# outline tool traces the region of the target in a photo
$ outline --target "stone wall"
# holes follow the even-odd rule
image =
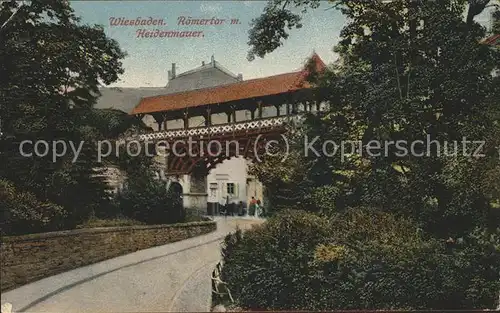
[[[2,237],[0,249],[1,273],[0,279],[2,292],[53,275],[72,269],[140,250],[181,240],[211,232],[216,230],[216,223],[212,221],[205,221],[181,224],[146,226],[134,226],[84,229],[17,236]]]
[[[104,180],[110,188],[110,193],[114,194],[118,192],[126,181],[126,173],[118,168],[114,166],[107,167],[103,167],[95,168],[93,170],[102,171],[102,173],[94,176],[104,178]]]

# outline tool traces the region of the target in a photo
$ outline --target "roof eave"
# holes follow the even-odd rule
[[[306,84],[308,86],[303,86],[309,69],[303,68],[302,71],[286,73],[255,79],[227,84],[223,87],[245,83],[249,83],[253,81],[264,80],[285,75],[298,74],[298,76],[292,84],[288,86],[286,91],[273,94],[265,94],[258,96],[261,97],[271,96],[275,95],[282,94],[303,89],[308,89],[313,87]],[[137,110],[143,105],[145,105],[144,101],[155,99],[161,101],[160,98],[172,96],[176,94],[194,92],[194,90],[185,91],[166,95],[161,95],[150,97],[146,97],[142,98],[138,105],[134,108],[130,114],[147,114],[161,112],[173,111],[184,110],[182,109],[201,106],[212,105],[219,103],[206,103],[194,105],[188,105],[183,108],[170,108],[146,110]],[[315,63],[316,71],[323,71],[326,67],[326,65],[320,57],[315,52],[309,59]],[[206,91],[215,90],[223,86],[216,86],[195,90],[199,92],[206,88]],[[220,104],[243,100],[249,99],[254,97],[228,100],[220,103]]]
[[[256,97],[252,97],[237,99],[230,100],[222,102],[209,102],[194,106],[190,106],[182,108],[170,109],[170,108],[146,110],[135,110],[140,107],[144,99],[138,104],[136,108],[135,107],[129,115],[147,114],[151,114],[163,112],[168,112],[179,111],[191,108],[195,108],[200,107],[212,105],[224,105],[238,101],[242,101],[251,99],[255,99],[274,96],[282,95],[295,92],[302,90],[308,89],[312,89],[312,86],[307,85],[307,86],[298,87],[294,89],[290,89],[284,92],[269,94],[261,95]]]

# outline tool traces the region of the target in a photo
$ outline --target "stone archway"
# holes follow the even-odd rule
[[[180,196],[178,197],[182,197],[183,193],[183,189],[182,185],[178,182],[172,182],[170,186],[170,189],[174,194]]]
[[[177,181],[171,181],[167,186],[168,192],[170,193],[173,204],[175,208],[174,209],[173,214],[179,217],[179,221],[183,221],[185,219],[186,215],[183,202],[183,186]]]

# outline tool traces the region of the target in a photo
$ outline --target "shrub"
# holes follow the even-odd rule
[[[490,231],[481,228],[477,228],[463,239],[451,240],[448,244],[448,249],[452,252],[448,258],[448,267],[437,269],[443,271],[448,278],[448,285],[457,297],[448,301],[455,301],[455,306],[470,308],[494,308],[494,300],[498,298],[500,287],[500,227],[494,231]]]
[[[0,179],[0,208],[2,213],[1,224],[1,235],[20,235],[24,234],[44,232],[60,230],[64,228],[64,223],[67,213],[62,207],[52,203],[40,201],[32,193],[18,190],[11,182]]]
[[[129,185],[128,189],[118,197],[122,214],[132,219],[140,221],[149,224],[166,224],[182,222],[185,218],[185,214],[180,196],[171,190],[167,191],[166,184],[150,179],[139,180]]]
[[[327,242],[328,229],[326,221],[314,215],[301,211],[288,211],[279,213],[264,224],[246,232],[241,239],[226,239],[232,243],[224,258],[224,266],[222,274],[222,280],[228,283],[232,294],[238,301],[241,306],[253,309],[298,309],[303,307],[305,294],[310,286],[308,263],[312,261],[315,246]]]
[[[197,210],[187,210],[186,208],[183,221],[186,222],[195,222],[204,221],[203,217],[201,216],[199,211]]]
[[[470,240],[464,241],[460,244],[453,244],[422,237],[421,232],[410,220],[396,217],[390,214],[366,210],[353,210],[343,214],[338,214],[332,220],[332,242],[338,245],[345,245],[348,252],[341,261],[324,261],[320,273],[327,281],[338,286],[333,294],[339,297],[328,297],[330,302],[326,307],[344,308],[407,309],[473,309],[493,307],[496,295],[499,289],[500,267],[499,250],[484,242]],[[348,279],[334,279],[339,272],[348,273]],[[472,290],[479,290],[473,294]]]
[[[277,215],[261,226],[232,239],[230,248],[224,257],[223,279],[228,285],[239,306],[252,309],[294,310],[379,309],[465,309],[493,307],[500,286],[499,279],[500,261],[498,257],[498,248],[491,244],[497,237],[480,236],[481,240],[472,238],[451,246],[433,239],[425,238],[411,220],[396,217],[390,214],[368,210],[351,210],[334,215],[330,221],[309,213],[292,211]]]

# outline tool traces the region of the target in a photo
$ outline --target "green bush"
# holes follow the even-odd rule
[[[5,180],[0,179],[0,209],[2,214],[0,231],[2,235],[18,235],[43,232],[54,231],[64,229],[64,223],[67,213],[62,207],[52,203],[39,201],[33,193],[18,190],[12,183]]]
[[[390,214],[365,210],[354,210],[339,214],[328,220],[309,213],[292,211],[277,215],[261,226],[243,234],[226,240],[232,244],[224,257],[223,280],[227,283],[239,306],[250,309],[293,310],[378,309],[465,309],[493,307],[500,288],[500,270],[499,247],[492,244],[498,237],[477,236],[482,240],[469,238],[460,243],[448,244],[423,237],[419,229],[409,220],[396,217]]]
[[[275,217],[269,219],[263,226],[255,227],[250,231],[245,232],[242,238],[238,239],[237,235],[232,239],[225,240],[233,243],[224,256],[224,265],[222,275],[222,280],[228,283],[231,292],[241,306],[253,309],[297,309],[302,308],[310,287],[309,270],[309,264],[313,259],[313,253],[316,245],[327,243],[328,233],[327,221],[301,211],[281,212]]]
[[[490,308],[494,307],[492,300],[498,299],[500,287],[500,227],[493,232],[481,228],[477,228],[465,238],[454,241],[449,244],[449,248],[452,252],[449,257],[449,266],[439,269],[447,275],[450,288],[459,296],[455,300],[457,306],[468,308]]]
[[[185,214],[182,203],[182,197],[171,190],[167,191],[165,184],[151,179],[144,180],[138,180],[129,185],[128,189],[118,196],[119,203],[122,214],[132,219],[140,221],[149,224],[168,224],[181,222],[185,220]]]
[[[204,221],[204,220],[200,214],[200,212],[196,210],[185,210],[184,221],[185,222],[195,222]]]

